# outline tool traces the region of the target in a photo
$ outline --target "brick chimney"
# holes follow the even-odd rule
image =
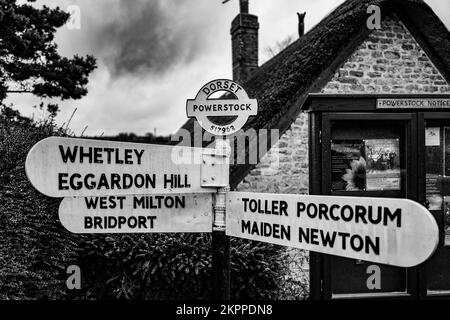
[[[232,22],[231,28],[232,48],[233,79],[239,83],[244,83],[250,76],[254,70],[258,68],[258,33],[259,25],[257,16],[248,13],[248,6],[249,8],[248,0],[240,0],[240,12]]]

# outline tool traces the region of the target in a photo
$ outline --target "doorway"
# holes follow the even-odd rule
[[[431,113],[420,113],[418,118],[420,127],[419,146],[424,151],[419,156],[420,165],[419,168],[419,201],[426,206],[436,219],[439,229],[439,242],[437,250],[431,258],[425,262],[421,269],[423,275],[420,280],[420,296],[426,298],[431,298],[445,296],[450,296],[450,116],[444,112],[433,112]]]
[[[382,198],[407,198],[418,201],[417,176],[418,159],[417,154],[417,114],[413,113],[322,113],[322,193],[337,196],[358,196]],[[322,292],[324,299],[335,299],[377,297],[412,298],[418,295],[418,268],[402,268],[328,255],[323,255],[323,270],[324,278]]]

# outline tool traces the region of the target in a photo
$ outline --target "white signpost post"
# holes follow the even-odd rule
[[[233,134],[237,132],[244,126],[247,121],[249,116],[253,116],[257,114],[258,106],[256,99],[250,99],[242,86],[231,80],[221,79],[211,81],[203,86],[198,92],[195,99],[188,99],[186,103],[186,113],[189,118],[195,118],[203,129],[210,133],[220,136],[225,136]],[[214,210],[212,240],[213,253],[212,257],[214,292],[213,294],[215,299],[223,299],[228,300],[230,296],[230,243],[228,238],[225,233],[226,222],[225,215],[225,205],[226,199],[229,189],[228,185],[222,188],[219,188],[214,196]],[[228,140],[216,139],[216,150],[223,153],[225,149],[230,149],[230,145]],[[231,122],[219,124],[212,121],[211,117],[227,117],[232,119]],[[228,99],[221,99],[211,98],[214,94],[228,92]],[[220,141],[221,145],[217,143]]]
[[[411,267],[422,263],[432,255],[438,245],[438,227],[434,218],[428,210],[416,202],[406,199],[297,195],[230,192],[227,196],[227,235],[334,255],[403,267]]]

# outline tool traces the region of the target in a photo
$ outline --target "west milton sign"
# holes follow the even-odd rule
[[[65,228],[73,233],[153,233],[176,232],[212,232],[212,194],[183,194],[108,196],[88,197],[67,197],[62,200],[59,210],[59,217],[62,224]]]

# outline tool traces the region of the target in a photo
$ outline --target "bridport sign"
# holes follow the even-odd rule
[[[178,194],[156,195],[137,195],[86,197],[67,197],[62,200],[59,210],[59,217],[62,224],[70,232],[79,234],[92,233],[153,233],[176,232],[212,232],[212,194],[201,194]]]

